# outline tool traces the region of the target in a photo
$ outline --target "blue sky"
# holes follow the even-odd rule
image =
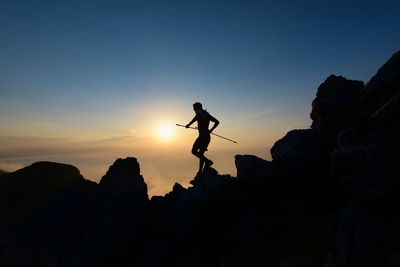
[[[103,140],[128,135],[152,136],[150,124],[160,117],[172,123],[184,123],[192,118],[191,103],[201,101],[208,110],[222,122],[217,131],[242,140],[243,146],[234,148],[216,144],[214,151],[218,154],[228,149],[231,154],[252,153],[267,159],[269,147],[289,129],[308,127],[312,100],[320,83],[331,73],[367,82],[393,53],[400,49],[400,1],[280,1],[276,3],[267,1],[1,1],[0,7],[0,138],[8,150],[0,155],[0,166],[21,166],[35,161],[34,150],[46,151],[46,142],[37,142],[35,138],[87,138],[81,143],[72,143],[68,146],[81,146],[92,140]],[[14,155],[11,138],[25,138],[22,143],[33,147],[30,157]],[[59,155],[43,153],[40,159],[66,161],[80,165],[85,156],[61,156],[63,147],[59,147]],[[108,165],[109,161],[98,159],[106,165],[99,172],[80,170],[89,178],[96,180]],[[117,155],[149,158],[145,149],[140,156],[135,154],[135,144],[131,144],[134,156],[128,150]],[[229,167],[220,165],[222,169],[233,173],[233,162]],[[163,172],[160,179],[173,179]],[[194,161],[190,154],[184,160]],[[169,152],[165,152],[159,159],[167,157]],[[191,145],[192,136],[186,140]],[[176,149],[171,145],[169,151]]]

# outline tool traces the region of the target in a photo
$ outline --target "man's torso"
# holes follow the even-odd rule
[[[211,117],[211,115],[205,110],[199,110],[196,115],[197,117],[198,126],[199,134],[204,135],[202,134],[206,134],[209,135],[209,131],[208,129]]]

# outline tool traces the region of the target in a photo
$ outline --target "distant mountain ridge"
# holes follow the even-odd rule
[[[237,177],[221,175],[211,167],[191,181],[192,186],[186,189],[176,182],[173,190],[164,196],[148,197],[146,184],[140,172],[140,167],[136,158],[117,159],[98,184],[78,176],[56,193],[30,217],[21,222],[9,225],[0,231],[0,265],[13,266],[174,266],[182,267],[221,266],[321,266],[332,267],[377,266],[388,267],[400,265],[400,164],[400,50],[390,58],[367,84],[334,75],[329,76],[319,87],[310,115],[313,121],[310,128],[290,131],[271,148],[272,163],[251,155],[236,155]]]

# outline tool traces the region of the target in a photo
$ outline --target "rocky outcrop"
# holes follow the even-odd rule
[[[394,97],[398,96],[400,92],[400,51],[398,51],[380,68],[375,76],[365,85],[357,99],[353,105],[352,110],[352,116],[358,119],[365,120],[387,103]]]
[[[336,243],[336,247],[329,252],[327,266],[397,266],[399,262],[398,257],[398,250],[399,230],[397,226],[399,222],[399,217],[396,206],[400,205],[399,198],[400,172],[399,163],[400,157],[398,152],[400,148],[398,111],[398,102],[400,83],[400,52],[396,52],[391,58],[364,87],[347,114],[347,120],[338,133],[336,139],[336,145],[331,154],[330,167],[331,175],[341,182],[344,191],[348,194],[349,204],[341,210],[336,213],[337,223],[334,231]]]
[[[147,192],[147,187],[140,173],[139,166],[135,158],[128,158],[124,160],[118,159],[110,168],[99,184],[80,178],[73,180],[39,209],[35,215],[21,224],[7,228],[0,236],[1,260],[5,264],[31,265],[35,263],[39,265],[105,265],[110,264],[117,259],[126,259],[127,248],[129,244],[129,251],[138,249],[145,238],[145,232],[142,218],[149,203]],[[27,249],[24,258],[17,254]],[[133,237],[131,228],[135,229]],[[12,239],[6,238],[13,235]],[[40,235],[40,239],[35,238]]]
[[[271,162],[262,159],[252,155],[235,155],[235,163],[237,171],[237,178],[240,180],[263,179],[269,177],[271,177],[273,173],[272,166]]]
[[[274,163],[284,175],[296,175],[315,172],[321,165],[324,159],[323,151],[323,147],[316,133],[311,129],[306,129],[304,130],[293,130],[287,133],[285,137],[277,141],[271,149],[271,155]]]
[[[73,166],[64,164],[49,162],[37,162],[27,167],[11,173],[1,176],[0,183],[0,229],[8,224],[17,222],[26,218],[39,208],[44,203],[59,190],[72,180],[81,176],[79,170]]]
[[[7,174],[9,172],[4,171],[0,169],[0,176]]]
[[[341,76],[330,75],[318,88],[316,97],[312,103],[312,110],[310,116],[313,121],[311,127],[313,129],[321,136],[325,138],[330,138],[335,134],[341,123],[343,123],[344,117],[348,112],[350,108],[360,93],[360,92],[364,85],[362,81],[357,81],[349,80]]]
[[[73,179],[35,212],[33,216],[21,222],[9,225],[0,231],[0,265],[11,266],[110,266],[304,266],[353,267],[398,266],[400,261],[400,214],[397,209],[400,204],[399,133],[398,113],[400,70],[400,55],[398,51],[367,84],[332,75],[319,87],[311,112],[313,123],[310,129],[290,131],[271,148],[272,163],[251,155],[236,155],[237,178],[220,174],[214,169],[210,168],[195,177],[187,189],[176,183],[168,194],[148,199],[146,183],[140,173],[140,166],[135,158],[118,159],[109,169],[99,184],[80,178]]]
[[[270,163],[251,156],[239,156],[240,165],[245,169],[238,169],[248,176],[249,165],[255,162],[257,178],[253,179],[245,176],[239,179],[226,175],[220,175],[215,169],[209,169],[190,182],[193,186],[186,189],[176,183],[172,191],[163,197],[157,196],[148,201],[146,186],[140,173],[139,166],[135,158],[119,159],[112,165],[99,184],[80,178],[72,181],[47,202],[30,218],[21,223],[8,226],[0,232],[0,262],[5,265],[16,265],[105,266],[110,265],[133,266],[204,266],[242,264],[251,256],[254,263],[273,264],[288,260],[283,250],[290,249],[293,241],[290,233],[296,233],[304,228],[302,221],[301,195],[288,192],[282,193],[275,190],[280,184],[270,179]],[[286,246],[270,248],[270,244],[286,242]],[[265,180],[271,187],[265,188]],[[264,252],[267,248],[269,252],[266,257]]]

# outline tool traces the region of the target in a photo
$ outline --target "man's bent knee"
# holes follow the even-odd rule
[[[199,153],[198,150],[193,148],[191,151],[192,154],[198,157],[199,157]]]

